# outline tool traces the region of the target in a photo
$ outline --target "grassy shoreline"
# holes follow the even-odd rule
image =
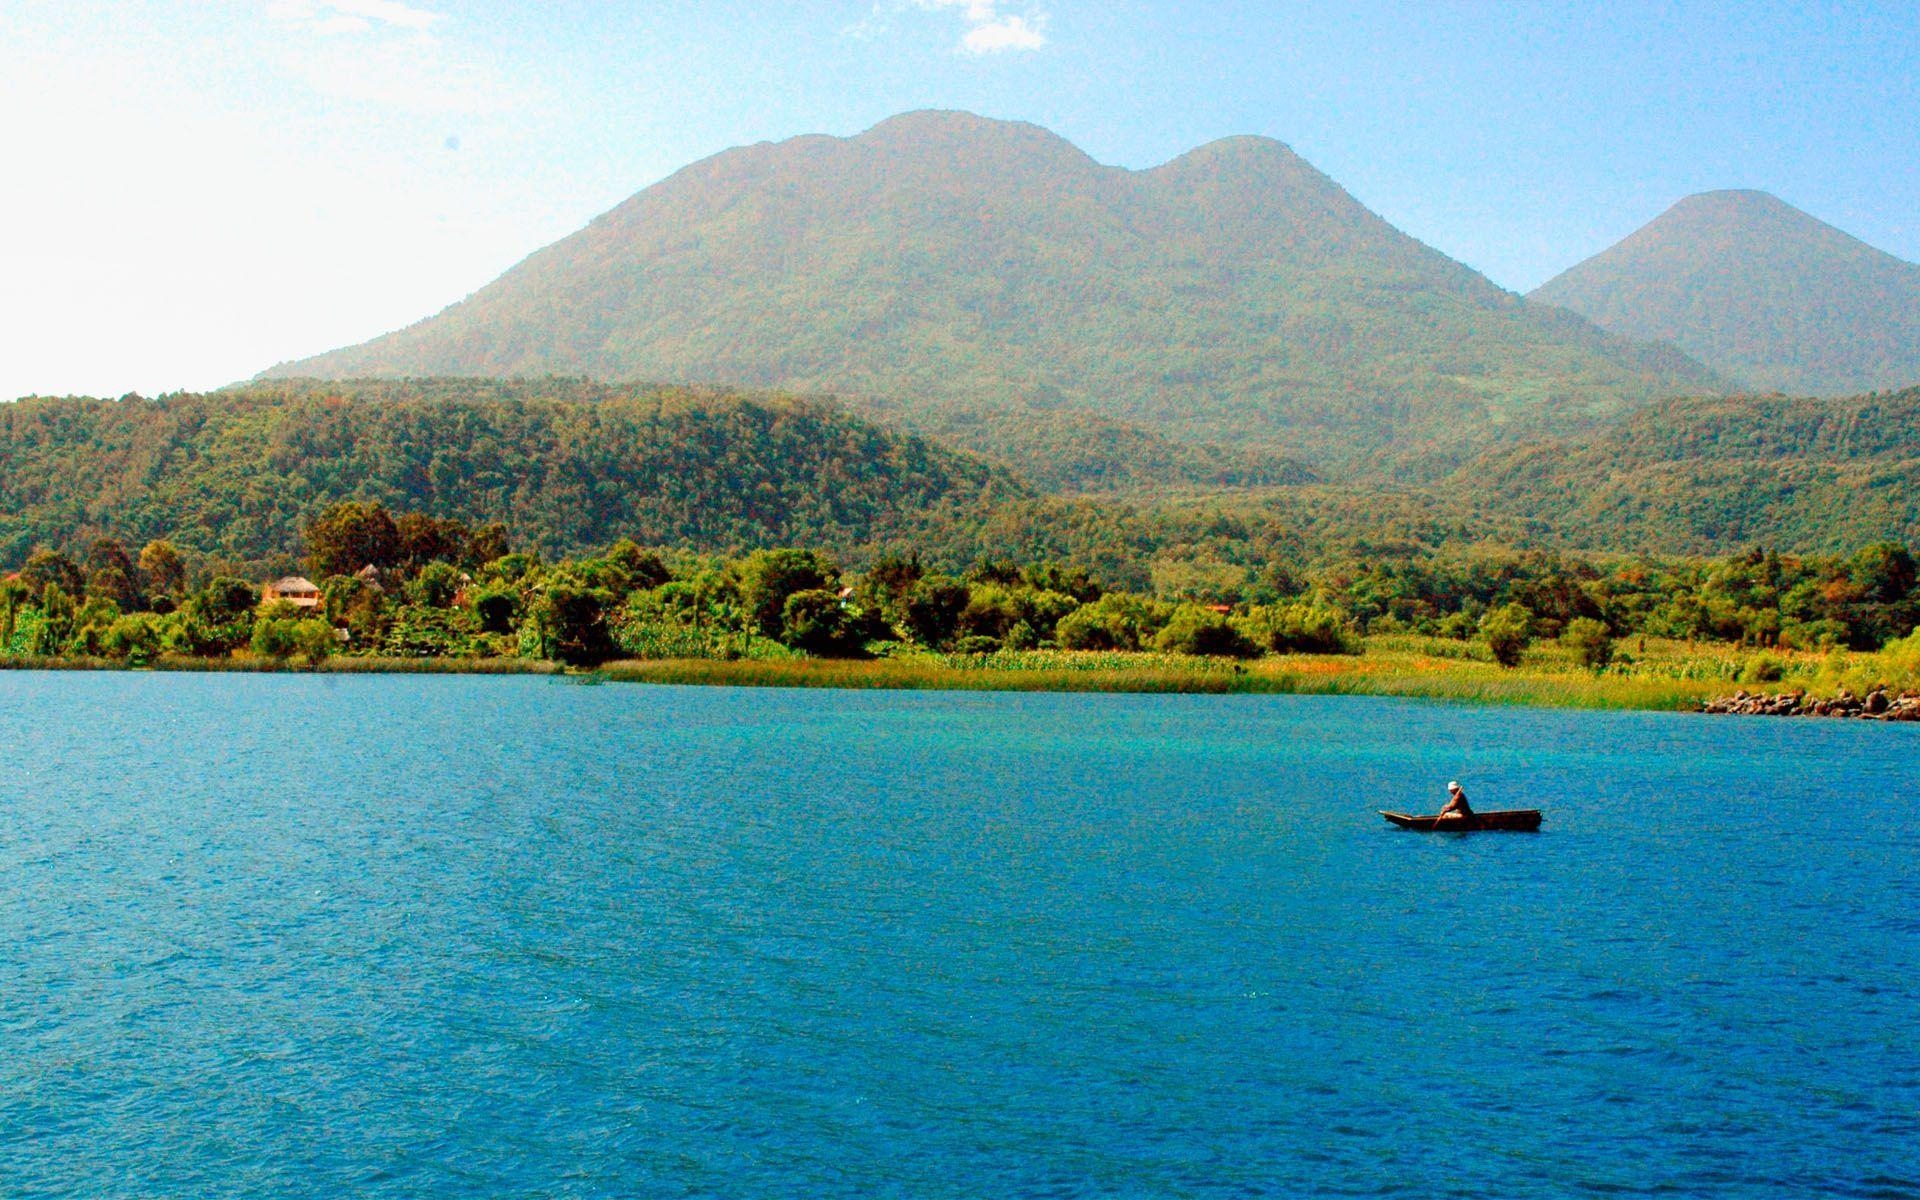
[[[1550,650],[1533,652],[1519,668],[1498,667],[1464,643],[1404,637],[1370,639],[1363,655],[1284,655],[1247,662],[1145,653],[1005,652],[983,655],[914,654],[863,660],[792,659],[680,659],[610,662],[592,671],[569,671],[553,663],[526,659],[332,658],[319,663],[243,657],[220,659],[165,657],[140,669],[106,659],[0,659],[0,669],[220,671],[362,674],[547,674],[597,681],[666,685],[859,689],[1196,694],[1262,694],[1399,696],[1486,705],[1628,710],[1698,711],[1704,700],[1736,691],[1739,659],[1729,648],[1660,647],[1636,662],[1593,672]]]

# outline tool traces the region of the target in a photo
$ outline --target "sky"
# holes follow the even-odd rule
[[[1723,187],[1762,188],[1905,260],[1920,261],[1920,15],[1914,4],[1150,3],[1122,0],[838,0],[489,3],[461,0],[0,0],[0,394],[116,394],[223,386],[284,360],[354,343],[430,315],[674,169],[733,146],[815,132],[849,136],[903,110],[950,107],[1045,125],[1105,163],[1144,169],[1223,135],[1260,134],[1284,141],[1398,227],[1517,291],[1527,290],[1628,234],[1686,194]]]

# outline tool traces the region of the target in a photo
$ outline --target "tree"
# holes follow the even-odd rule
[[[113,622],[101,639],[101,648],[108,656],[124,660],[135,666],[145,666],[158,655],[161,645],[159,621],[151,613],[136,613],[122,616]]]
[[[353,575],[367,565],[383,568],[395,566],[400,560],[400,534],[393,519],[379,503],[349,502],[332,505],[306,527],[307,564],[311,573],[320,579],[332,575]]]
[[[1156,638],[1155,645],[1160,651],[1193,655],[1238,658],[1260,657],[1261,649],[1237,629],[1221,614],[1193,605],[1186,605],[1177,610]]]
[[[434,608],[450,608],[463,585],[462,576],[458,569],[445,561],[435,561],[425,565],[406,589],[409,600],[413,603]]]
[[[1092,603],[1082,606],[1060,620],[1056,628],[1056,639],[1061,648],[1094,651],[1136,651],[1149,644],[1167,619],[1165,607],[1145,598],[1121,593],[1108,593]]]
[[[971,600],[970,588],[959,580],[943,575],[929,575],[917,581],[907,594],[903,615],[903,625],[914,640],[929,648],[939,648],[949,643],[956,633],[960,617],[967,609]]]
[[[624,572],[627,578],[627,587],[631,590],[650,590],[671,581],[672,575],[659,553],[641,547],[630,539],[622,538],[607,550],[605,558]]]
[[[1057,562],[1048,561],[1027,568],[1020,574],[1028,586],[1037,591],[1049,591],[1068,595],[1081,604],[1093,603],[1106,594],[1101,584],[1083,567],[1063,565]]]
[[[39,548],[30,555],[19,574],[22,581],[27,584],[35,598],[41,597],[49,586],[58,586],[63,593],[70,597],[84,592],[85,582],[82,572],[67,556],[55,550]]]
[[[561,580],[548,585],[532,605],[528,621],[522,632],[522,647],[536,656],[555,660],[576,666],[593,666],[616,656],[617,650],[608,627],[607,615],[614,604],[614,597],[604,589],[586,588]]]
[[[118,539],[100,538],[93,541],[84,563],[88,581],[88,591],[111,599],[122,611],[131,612],[144,608],[144,603],[139,585],[139,570],[133,558]]]
[[[185,587],[185,568],[179,553],[170,542],[163,540],[152,540],[140,552],[138,567],[145,578],[150,598],[163,596],[176,601],[183,595]]]
[[[1568,622],[1559,639],[1562,645],[1572,650],[1581,663],[1596,670],[1605,666],[1612,660],[1613,640],[1609,631],[1601,621],[1579,616]]]
[[[742,602],[754,627],[764,636],[777,639],[783,632],[784,607],[789,596],[802,591],[832,589],[837,585],[838,570],[826,556],[812,551],[793,549],[757,550],[735,566],[735,575]]]
[[[504,589],[486,589],[473,596],[472,607],[476,618],[483,632],[494,634],[504,634],[512,632],[518,605],[517,599],[512,591]]]
[[[454,563],[467,560],[472,534],[470,528],[458,519],[438,518],[419,512],[402,513],[394,522],[397,544],[396,553],[399,567],[411,574],[436,561]]]
[[[485,524],[475,531],[468,544],[466,565],[477,569],[506,556],[511,550],[506,526],[502,522],[494,521]]]
[[[1488,613],[1481,621],[1480,634],[1495,659],[1501,666],[1516,667],[1532,638],[1532,613],[1522,604],[1511,603]]]
[[[917,555],[904,557],[888,552],[877,558],[855,586],[855,598],[865,610],[879,614],[887,623],[904,624],[906,599],[913,588],[924,576],[925,572]]]
[[[283,661],[298,651],[297,620],[274,617],[260,619],[254,623],[250,639],[250,648],[256,656]]]
[[[861,646],[861,622],[849,611],[836,592],[823,589],[799,591],[788,597],[783,607],[782,642],[792,648],[827,657],[842,657],[859,653]]]

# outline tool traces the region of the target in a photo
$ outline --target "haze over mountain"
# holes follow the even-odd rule
[[[852,139],[814,136],[730,150],[684,169],[528,259],[471,297],[401,332],[269,371],[275,376],[584,375],[877,395],[921,405],[1062,406],[1133,420],[1188,438],[1263,441],[1339,465],[1424,462],[1431,473],[1486,445],[1579,424],[1667,394],[1720,390],[1722,380],[1678,351],[1617,338],[1564,310],[1533,305],[1391,227],[1278,141],[1229,137],[1145,172],[1104,166],[1045,129],[945,111],[898,116]]]
[[[1920,384],[1920,267],[1878,250],[1762,191],[1716,191],[1688,197],[1621,242],[1556,277],[1530,294],[1533,300],[1564,306],[1625,337],[1672,342],[1716,369],[1757,388],[1798,394],[1835,395]]]

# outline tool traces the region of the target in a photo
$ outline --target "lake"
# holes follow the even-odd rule
[[[0,1195],[11,1197],[975,1196],[1920,1195],[1920,728],[1855,722],[1490,709],[1385,699],[838,692],[586,686],[548,678],[0,673]],[[1544,807],[1542,834],[1421,835],[1391,829],[1374,809],[1436,810],[1457,776],[1478,807]]]

